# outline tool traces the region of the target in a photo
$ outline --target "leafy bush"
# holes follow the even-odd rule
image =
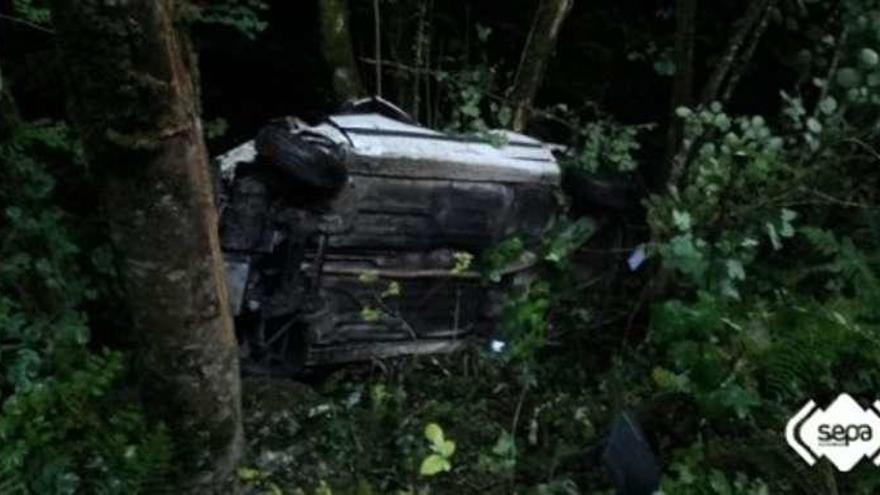
[[[83,169],[78,148],[64,125],[47,123],[17,125],[12,136],[0,144],[0,162],[4,163],[0,200],[3,215],[0,221],[0,280],[0,493],[136,493],[149,490],[165,476],[170,445],[163,429],[150,427],[130,399],[120,395],[120,380],[124,375],[122,356],[112,353],[94,353],[88,349],[89,329],[81,305],[97,295],[82,264],[86,259],[70,229],[75,220],[57,207],[52,164]]]
[[[844,2],[841,31],[848,34],[831,38],[824,49],[832,60],[811,82],[818,96],[782,93],[782,111],[778,117],[733,117],[715,103],[708,108],[679,109],[677,115],[685,121],[684,151],[679,156],[680,181],[647,201],[652,253],[660,262],[665,287],[679,297],[658,303],[652,313],[650,337],[638,350],[652,370],[654,402],[685,401],[696,407],[696,422],[689,444],[673,456],[673,472],[663,483],[667,493],[767,493],[768,486],[777,491],[816,490],[816,480],[805,481],[788,457],[779,429],[806,399],[829,400],[842,392],[872,397],[880,383],[875,364],[880,360],[880,329],[877,316],[877,190],[863,185],[877,178],[875,150],[864,145],[879,138],[880,95],[871,54],[864,50],[880,39],[880,17],[866,12],[876,2]],[[877,477],[828,477],[831,489],[865,494],[876,489]]]

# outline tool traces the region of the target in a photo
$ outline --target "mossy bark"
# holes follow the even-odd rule
[[[179,491],[193,493],[234,493],[235,471],[243,444],[237,347],[227,300],[223,262],[219,246],[211,181],[199,115],[195,57],[181,26],[180,4],[170,0],[56,0],[53,6],[60,48],[66,62],[71,116],[81,132],[89,157],[102,180],[105,211],[114,245],[119,255],[128,303],[137,336],[143,398],[147,410],[169,426],[176,444],[176,465],[180,470]]]

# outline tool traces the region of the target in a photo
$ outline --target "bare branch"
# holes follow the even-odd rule
[[[0,19],[6,20],[15,23],[28,27],[35,30],[43,32],[49,34],[55,34],[54,30],[26,20],[21,18],[16,17],[3,14],[0,14]]]
[[[739,81],[746,70],[769,24],[771,11],[777,2],[777,0],[770,0],[767,6],[764,10],[760,22],[753,32],[748,47],[738,57],[735,67],[730,76],[722,98],[723,103],[729,101],[737,87]]]
[[[744,16],[736,24],[736,30],[730,40],[723,56],[704,88],[700,99],[701,103],[707,104],[715,100],[736,59],[739,52],[749,35],[760,21],[771,0],[751,0]]]

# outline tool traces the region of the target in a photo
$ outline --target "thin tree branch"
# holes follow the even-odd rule
[[[734,68],[731,73],[722,98],[723,103],[729,101],[737,87],[739,81],[746,70],[769,24],[771,11],[777,2],[777,0],[770,0],[767,6],[764,10],[760,22],[752,34],[749,46],[742,52],[738,58]]]
[[[716,99],[724,81],[727,77],[739,52],[749,35],[760,20],[770,0],[752,0],[749,4],[745,14],[736,24],[736,30],[729,42],[725,53],[705,86],[700,99],[700,103],[707,104]]]
[[[25,26],[35,30],[43,32],[49,34],[55,34],[54,30],[26,20],[17,17],[11,16],[4,14],[0,14],[0,19],[2,19]]]

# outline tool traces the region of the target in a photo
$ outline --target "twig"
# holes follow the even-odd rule
[[[859,203],[841,199],[838,198],[818,190],[814,189],[810,191],[812,194],[828,201],[832,204],[843,206],[860,208],[865,209],[871,208],[873,206],[863,203]]]
[[[519,396],[513,419],[511,429],[511,436],[513,439],[515,446],[516,432],[525,396],[529,386],[528,380],[526,381]],[[515,484],[515,469],[512,469],[510,473],[509,484],[510,489],[509,492],[513,494],[513,488]]]
[[[529,387],[529,383],[525,383],[523,387],[519,396],[512,423],[511,430],[511,435],[515,437],[518,424],[521,412],[522,407],[526,393]]]
[[[838,39],[838,43],[828,69],[825,81],[813,112],[812,117],[816,117],[820,110],[820,103],[826,98],[831,85],[830,82],[834,74],[837,70],[846,40],[848,36],[848,29],[844,27]]]
[[[54,30],[26,20],[17,17],[11,16],[4,14],[0,14],[0,19],[4,19],[42,32],[50,34],[55,34]]]
[[[771,0],[764,9],[759,25],[754,30],[749,45],[745,50],[738,58],[738,62],[731,73],[722,98],[723,103],[729,101],[756,50],[764,33],[769,25],[770,17],[770,13],[777,0]]]
[[[398,62],[388,60],[384,60],[366,57],[360,57],[359,60],[369,65],[375,65],[395,69],[399,71],[415,74],[427,74],[436,75],[440,73],[440,71],[423,68],[418,68]]]
[[[880,153],[877,152],[877,150],[868,144],[861,140],[856,138],[849,138],[845,141],[858,145],[871,154],[880,161]]]
[[[765,9],[768,4],[769,0],[752,0],[749,4],[745,14],[737,23],[737,29],[730,41],[724,55],[704,88],[701,98],[701,103],[706,104],[710,103],[715,99],[739,52],[748,35],[759,20]]]

